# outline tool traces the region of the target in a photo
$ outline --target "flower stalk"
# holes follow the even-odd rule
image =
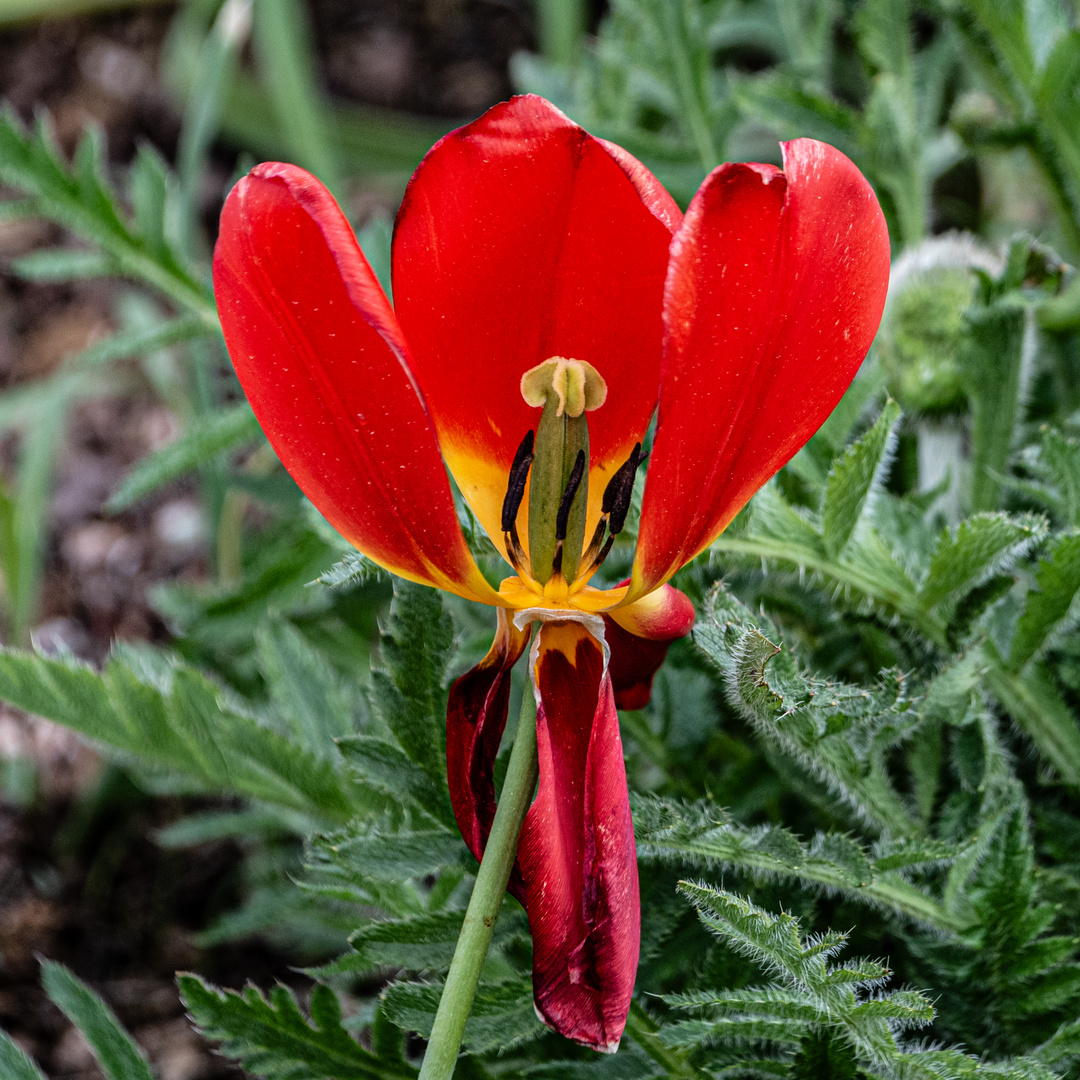
[[[519,833],[536,788],[538,770],[535,698],[528,683],[524,690],[518,727],[504,783],[487,843],[445,984],[418,1080],[450,1080],[454,1072],[466,1024],[517,852]]]

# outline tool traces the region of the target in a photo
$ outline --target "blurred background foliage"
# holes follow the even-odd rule
[[[888,219],[895,259],[885,320],[863,371],[824,428],[677,582],[699,605],[699,629],[673,649],[649,708],[622,716],[642,869],[643,959],[627,1038],[618,1056],[602,1060],[543,1032],[530,1009],[528,939],[520,910],[508,900],[458,1073],[471,1077],[1044,1077],[1080,1074],[1080,235],[1080,29],[1072,0],[535,0],[492,5],[515,19],[504,66],[457,95],[406,84],[385,98],[337,93],[343,64],[377,65],[378,49],[334,61],[335,8],[291,0],[194,0],[153,10],[168,23],[155,75],[170,97],[174,127],[124,148],[20,102],[0,118],[0,223],[52,222],[43,242],[3,267],[11,280],[32,285],[107,282],[108,329],[43,376],[11,380],[0,392],[1,699],[86,735],[109,762],[70,807],[59,841],[77,851],[97,820],[119,821],[166,798],[177,811],[154,835],[166,851],[199,851],[228,840],[242,852],[233,887],[199,931],[204,948],[260,937],[312,972],[303,1015],[289,989],[233,995],[186,975],[179,990],[194,1023],[253,1075],[293,1080],[413,1076],[476,869],[452,827],[439,744],[446,682],[480,658],[492,636],[490,613],[390,579],[346,547],[282,472],[230,373],[208,279],[216,216],[230,181],[260,158],[290,159],[316,172],[336,193],[388,289],[392,212],[412,169],[437,138],[514,89],[544,94],[589,129],[640,156],[684,206],[708,171],[724,160],[780,161],[778,140],[810,135],[841,148],[873,182]],[[56,633],[47,586],[58,556],[55,483],[66,429],[87,402],[137,395],[172,418],[168,436],[137,455],[92,513],[104,531],[182,491],[196,562],[153,577],[146,632]],[[84,1037],[109,1080],[147,1080],[147,1063],[100,999],[63,966],[44,966],[44,989]],[[105,10],[92,0],[5,0],[0,19],[20,34],[36,20]],[[29,809],[43,799],[29,763],[8,753],[2,771],[5,801]],[[0,1040],[0,1072],[24,1080],[41,1076],[13,1042]],[[463,505],[462,523],[486,572],[501,577],[500,562]],[[603,570],[617,581],[632,559],[632,523]]]

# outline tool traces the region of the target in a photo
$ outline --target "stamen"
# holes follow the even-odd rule
[[[578,577],[581,582],[587,581],[603,563],[610,552],[617,534],[622,531],[630,508],[637,469],[648,455],[642,451],[640,442],[635,445],[628,459],[616,471],[605,489],[601,506],[602,514],[589,545],[582,559],[582,565],[588,568]],[[601,548],[605,528],[610,528],[610,534]]]
[[[585,464],[585,455],[584,450],[579,450],[577,455],[557,512],[555,538],[558,543],[566,539],[568,520],[571,508],[584,474]]]
[[[502,530],[507,533],[515,522],[521,504],[528,475],[533,459],[534,432],[530,430],[525,435],[516,452],[509,474],[508,486],[502,507],[501,522]]]
[[[509,474],[508,486],[501,511],[501,522],[508,559],[519,575],[524,575],[524,568],[527,563],[527,558],[520,542],[516,521],[533,458],[534,434],[530,429],[526,434],[517,448]]]
[[[605,489],[602,501],[602,513],[609,516],[610,535],[614,536],[622,531],[630,508],[637,469],[648,455],[642,452],[640,441],[635,446],[628,459],[614,474]]]

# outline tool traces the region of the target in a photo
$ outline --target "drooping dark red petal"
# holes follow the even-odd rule
[[[525,820],[517,853],[526,885],[526,905],[533,941],[534,1004],[545,1022],[568,1038],[601,1051],[614,1052],[625,1026],[635,980],[640,946],[640,907],[636,854],[619,727],[610,678],[604,671],[602,647],[580,624],[567,622],[542,625],[535,674],[540,696],[537,721],[539,776],[538,795]]]
[[[795,454],[828,416],[855,375],[877,330],[887,291],[890,249],[885,221],[870,185],[846,156],[824,143],[802,138],[783,145],[785,172],[767,165],[723,165],[712,172],[694,198],[673,241],[665,293],[665,338],[657,430],[646,482],[630,599],[642,595],[711,543],[758,488]]]
[[[343,536],[376,561],[401,576],[489,603],[500,602],[477,568],[461,534],[435,434],[409,369],[407,347],[396,319],[347,222],[331,195],[315,177],[292,165],[268,163],[257,167],[236,185],[225,203],[214,261],[214,284],[224,336],[236,371],[263,430],[281,460],[311,501]]]
[[[433,417],[444,456],[461,489],[496,544],[501,546],[500,509],[516,447],[540,415],[521,398],[520,379],[527,370],[555,355],[592,363],[609,385],[606,404],[590,414],[591,466],[588,529],[594,528],[605,483],[643,433],[654,408],[659,378],[662,297],[670,239],[682,215],[655,177],[626,151],[594,138],[539,96],[521,96],[494,107],[473,123],[445,137],[425,157],[407,189],[395,230],[393,266],[395,308],[412,350],[413,367]],[[526,504],[517,525],[523,541],[528,537]]]
[[[449,691],[447,717],[447,769],[449,790],[457,824],[469,849],[479,861],[482,857],[496,809],[493,768],[507,719],[511,670],[530,640],[531,630],[517,631],[508,617],[506,609],[499,608],[495,639],[489,652],[479,664],[454,682]],[[523,903],[525,894],[519,867],[514,868],[508,890]]]
[[[617,607],[604,613],[605,637],[610,650],[609,669],[616,706],[621,709],[640,709],[649,703],[654,676],[662,663],[672,642],[688,634],[693,628],[696,616],[692,602],[685,594],[669,585],[664,585],[625,607]],[[629,583],[625,580],[618,587]]]

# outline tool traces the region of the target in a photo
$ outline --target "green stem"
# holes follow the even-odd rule
[[[454,1072],[466,1023],[517,851],[519,833],[526,812],[532,800],[538,774],[536,731],[536,706],[530,685],[526,683],[516,737],[495,816],[446,981],[419,1076],[419,1080],[450,1080]]]

